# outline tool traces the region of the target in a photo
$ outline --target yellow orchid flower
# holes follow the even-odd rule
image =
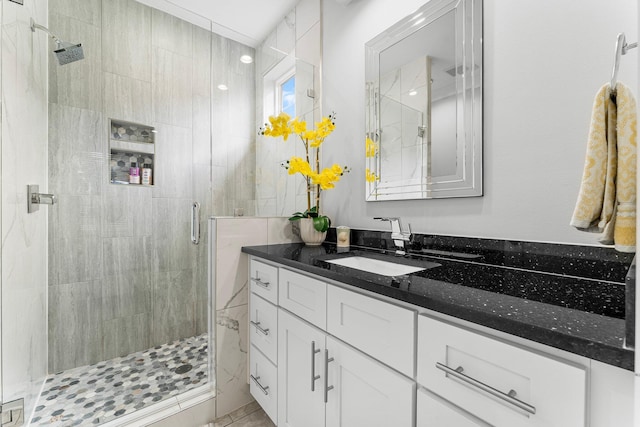
[[[378,149],[378,144],[374,142],[371,138],[367,137],[365,143],[365,154],[367,158],[376,156]]]
[[[366,181],[370,183],[372,183],[379,180],[380,179],[376,174],[371,172],[369,168],[366,168]]]
[[[298,135],[302,135],[306,132],[307,132],[306,126],[306,122],[304,121],[299,121],[296,117],[291,124],[292,132]]]
[[[305,176],[310,176],[312,169],[308,162],[303,159],[299,157],[294,156],[289,160],[288,173],[290,176],[296,173],[300,173]]]

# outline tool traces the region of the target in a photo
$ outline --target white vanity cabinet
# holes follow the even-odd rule
[[[376,427],[401,426],[411,427],[415,385],[413,381],[336,339],[283,309],[279,309],[278,410],[278,426],[297,427],[347,427],[367,426]]]
[[[633,372],[628,371],[423,309],[344,286],[339,286],[277,264],[251,258],[251,271],[261,283],[251,283],[251,373],[258,381],[252,380],[251,393],[277,425],[291,427],[360,426],[429,427],[632,427]]]

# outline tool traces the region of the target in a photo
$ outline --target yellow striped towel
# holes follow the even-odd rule
[[[616,87],[616,101],[611,101],[609,84],[604,85],[598,92],[594,101],[585,163],[580,192],[570,224],[583,231],[603,233],[599,240],[602,244],[614,244],[617,250],[623,252],[635,252],[636,238],[636,157],[637,130],[636,103],[632,93],[624,84],[618,83]]]

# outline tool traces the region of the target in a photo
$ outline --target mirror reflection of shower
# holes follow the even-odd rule
[[[67,42],[60,39],[52,33],[45,27],[36,23],[31,17],[31,29],[33,33],[38,29],[43,31],[49,35],[55,42],[57,47],[54,51],[54,53],[60,65],[64,65],[84,59],[83,49],[81,43],[76,44]]]

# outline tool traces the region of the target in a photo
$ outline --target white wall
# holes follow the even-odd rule
[[[388,0],[361,0],[344,7],[333,1],[323,1],[323,112],[338,112],[337,129],[323,146],[325,163],[347,163],[354,169],[335,189],[324,193],[324,208],[337,225],[386,230],[387,226],[371,219],[376,216],[401,216],[404,222],[411,223],[414,232],[584,244],[596,243],[596,235],[578,232],[568,225],[575,203],[582,174],[591,108],[595,92],[610,78],[616,34],[624,30],[630,43],[637,40],[637,4],[635,0],[588,1],[484,0],[484,196],[476,198],[391,202],[364,202],[364,43],[423,4],[425,0],[401,0],[390,6]],[[618,79],[635,89],[637,85],[636,68],[639,48],[623,57]]]

